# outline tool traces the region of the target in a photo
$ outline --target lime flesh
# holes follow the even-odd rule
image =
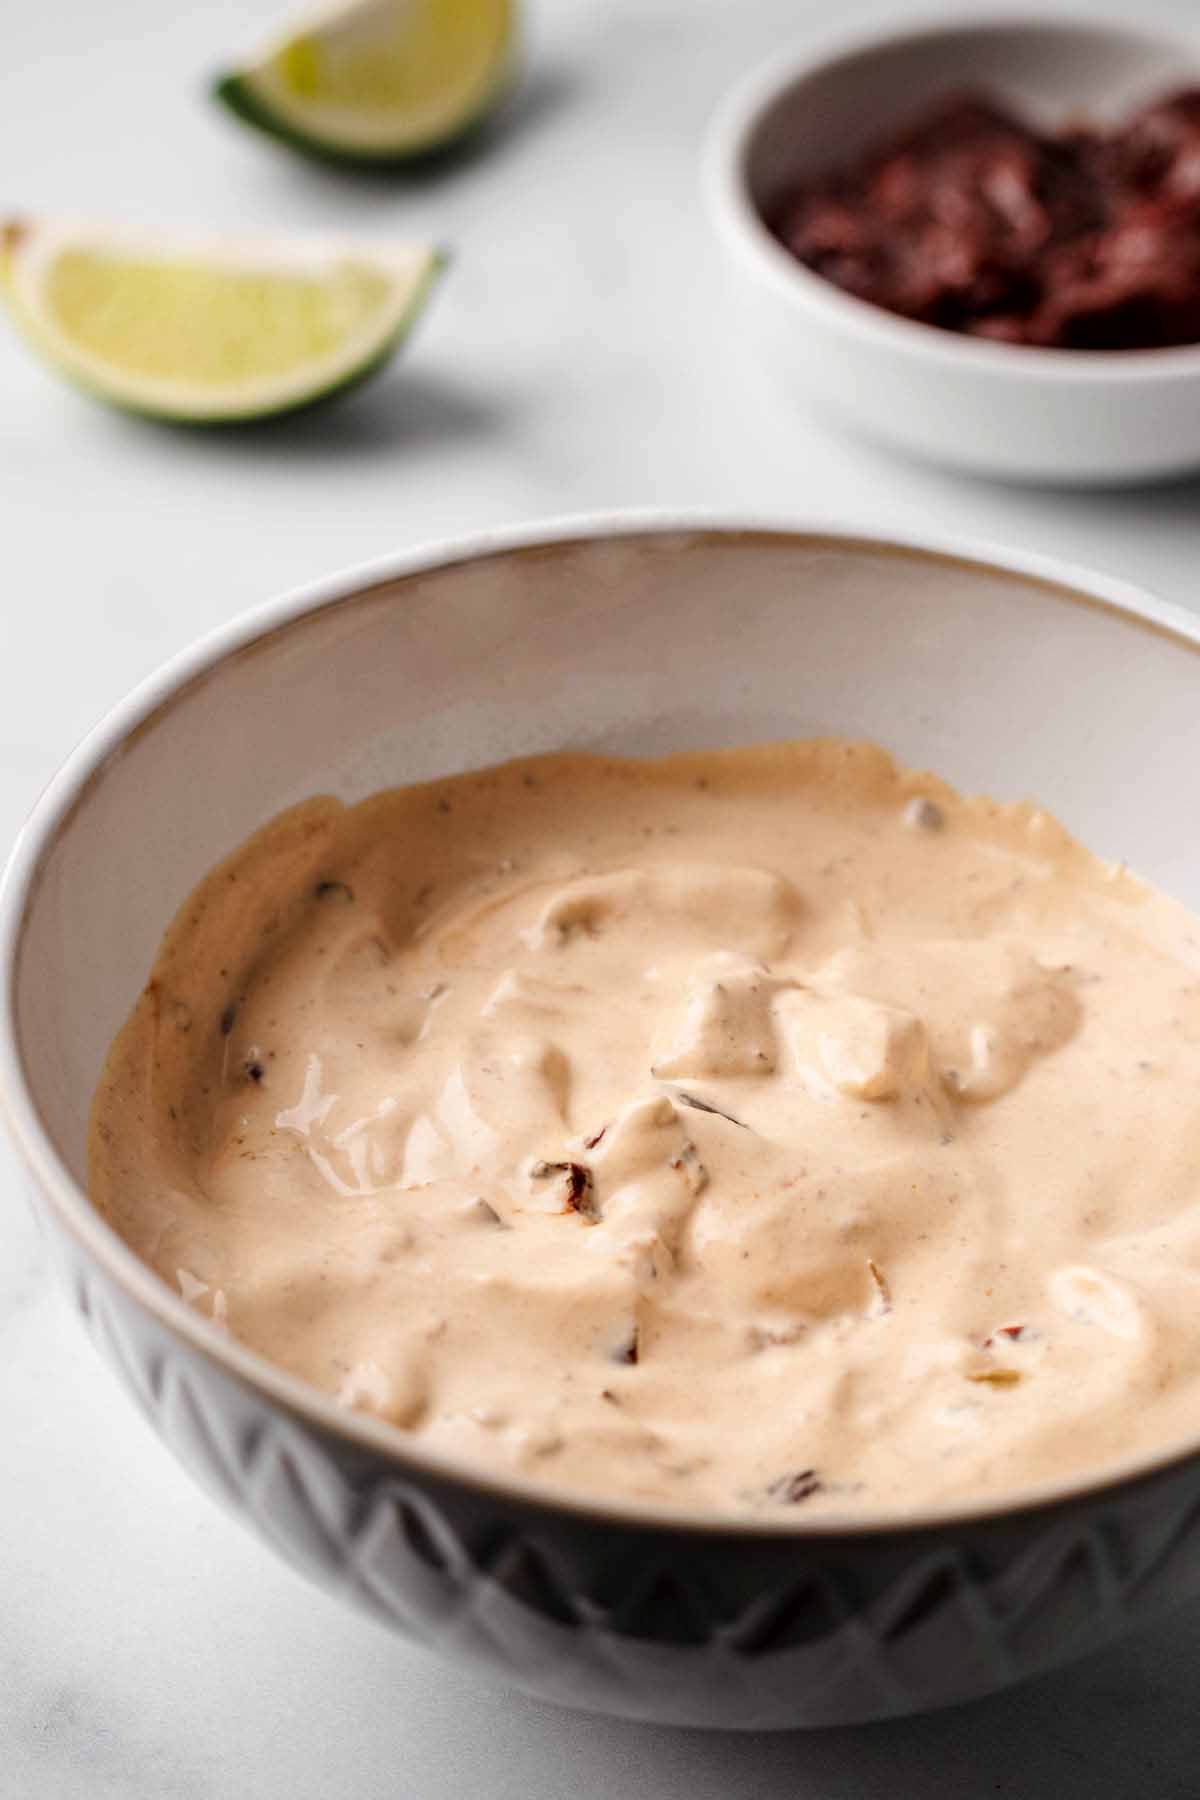
[[[93,228],[38,224],[8,228],[0,273],[16,322],[47,361],[98,395],[134,410],[182,420],[211,421],[260,418],[312,404],[379,369],[399,346],[420,308],[442,258],[428,246],[384,251],[372,246],[291,242],[191,244]]]
[[[323,156],[362,162],[397,163],[428,155],[455,142],[483,119],[507,86],[514,58],[514,0],[354,0],[269,48],[258,60],[219,79],[216,95],[244,120],[298,148]]]

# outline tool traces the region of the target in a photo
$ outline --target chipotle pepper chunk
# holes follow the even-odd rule
[[[768,220],[777,237],[803,264],[849,293],[901,316],[959,333],[1021,344],[1070,349],[1125,350],[1200,342],[1200,89],[1187,89],[1159,98],[1117,128],[1075,126],[1043,133],[986,94],[957,94],[845,167],[792,186]]]

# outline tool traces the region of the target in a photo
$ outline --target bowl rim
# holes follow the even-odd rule
[[[762,1518],[654,1502],[562,1492],[520,1471],[489,1472],[462,1455],[414,1443],[400,1428],[352,1411],[223,1332],[189,1306],[149,1269],[94,1208],[53,1145],[25,1078],[16,1013],[16,976],[25,924],[36,901],[43,868],[62,830],[130,740],[166,716],[189,691],[235,657],[334,606],[362,604],[396,582],[502,557],[609,542],[656,539],[681,544],[762,539],[958,566],[1033,585],[1055,601],[1098,609],[1200,654],[1200,616],[1127,582],[1057,558],[971,537],[872,528],[845,517],[762,515],[702,508],[603,510],[493,528],[422,544],[302,583],[210,630],[145,677],[84,735],[43,790],[13,844],[0,884],[0,1118],[43,1199],[75,1244],[115,1285],[174,1336],[272,1404],[354,1449],[386,1457],[397,1479],[433,1478],[493,1499],[617,1529],[754,1541],[839,1542],[906,1537],[1055,1511],[1147,1481],[1200,1456],[1200,1427],[1190,1440],[1115,1462],[1097,1473],[1036,1483],[996,1496],[929,1506],[908,1514],[880,1509],[847,1519]]]
[[[944,11],[897,21],[836,28],[772,53],[743,75],[718,105],[707,128],[701,159],[701,188],[719,237],[742,265],[791,304],[882,349],[959,371],[1015,380],[1037,377],[1062,385],[1160,383],[1200,374],[1200,343],[1114,351],[1014,344],[973,337],[904,317],[844,291],[800,262],[771,232],[748,190],[746,164],[752,143],[768,112],[797,84],[867,52],[896,50],[944,37],[968,37],[1003,31],[1105,37],[1163,47],[1190,56],[1200,85],[1200,31],[1152,16],[1144,23],[1124,23],[1114,14],[1091,19],[1065,9],[1034,15],[1022,0],[1009,11],[1002,5],[969,19]]]

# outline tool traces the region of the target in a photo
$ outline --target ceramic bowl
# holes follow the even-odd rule
[[[1083,117],[1115,122],[1153,96],[1200,80],[1200,36],[1092,22],[1009,18],[878,32],[779,55],[740,85],[715,118],[705,154],[705,189],[719,236],[738,274],[747,324],[775,381],[874,440],[970,472],[1036,482],[1113,483],[1144,480],[1200,466],[1200,347],[1108,353],[1046,349],[978,340],[900,318],[849,295],[798,263],[763,223],[794,178],[844,163],[955,90],[985,88],[1045,126]]]
[[[1121,585],[1026,557],[811,529],[613,518],[477,539],[323,583],[222,629],[146,683],[84,742],[45,794],[15,849],[0,896],[0,1096],[52,1246],[93,1338],[168,1445],[211,1491],[297,1566],[391,1627],[539,1696],[637,1718],[706,1726],[777,1727],[871,1719],[978,1695],[1091,1648],[1200,1585],[1200,1439],[1107,1478],[860,1526],[748,1522],[555,1499],[529,1479],[499,1477],[423,1451],[399,1431],[344,1410],[220,1333],[139,1262],[90,1207],[84,1192],[87,1107],[108,1042],[132,1006],[174,909],[220,856],[277,811],[319,790],[353,801],[376,789],[557,747],[645,753],[828,733],[869,736],[970,790],[1040,798],[1104,856],[1124,858],[1191,904],[1200,905],[1195,769],[1200,766],[1200,623]]]

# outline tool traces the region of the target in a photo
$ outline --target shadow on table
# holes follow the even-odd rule
[[[1065,507],[1081,516],[1092,514],[1107,528],[1121,529],[1122,521],[1143,522],[1151,508],[1166,521],[1177,519],[1200,521],[1200,471],[1189,471],[1145,481],[1108,486],[1091,484],[1037,484],[1015,481],[994,482],[984,476],[961,471],[954,477],[970,489],[1008,497],[1020,507],[1052,513]]]
[[[324,458],[331,454],[374,456],[379,450],[410,446],[426,453],[463,441],[486,441],[508,434],[513,408],[503,394],[471,388],[442,373],[399,367],[379,381],[292,416],[215,434],[223,453],[243,447],[258,457],[277,454],[283,460],[312,454]]]
[[[527,1727],[541,1738],[541,1755],[570,1767],[572,1792],[602,1794],[610,1800],[853,1800],[1116,1800],[1193,1800],[1200,1791],[1200,1715],[1195,1696],[1200,1673],[1200,1608],[1192,1608],[1076,1666],[991,1699],[909,1720],[849,1729],[762,1735],[684,1733],[561,1714],[530,1702],[517,1702]],[[511,1790],[497,1787],[495,1800]]]
[[[569,67],[549,63],[532,67],[494,111],[452,144],[397,164],[358,162],[289,150],[277,158],[271,174],[283,185],[301,184],[311,193],[314,180],[344,199],[360,196],[376,202],[388,194],[398,198],[451,182],[485,159],[502,161],[505,155],[559,116],[573,102],[579,89],[579,75]]]
[[[485,443],[508,435],[520,404],[516,397],[491,388],[486,394],[444,373],[399,366],[376,381],[300,411],[273,419],[229,425],[182,425],[111,412],[99,415],[107,432],[161,433],[173,440],[173,455],[211,456],[235,468],[242,459],[257,464],[348,457],[374,458],[382,451],[411,449],[424,455],[465,442]]]

